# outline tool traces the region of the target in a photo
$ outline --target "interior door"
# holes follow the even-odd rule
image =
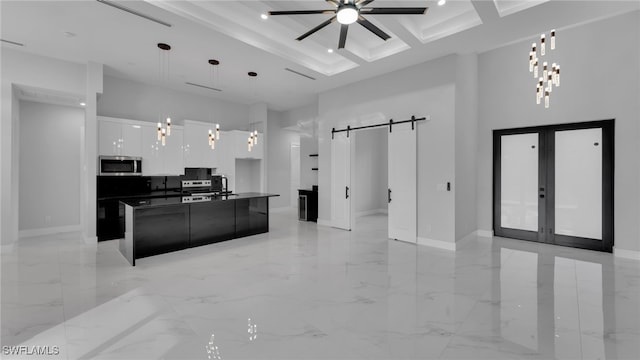
[[[351,230],[351,142],[347,132],[334,133],[334,137],[331,141],[332,151],[331,150],[332,177],[332,194],[331,198],[332,210],[332,226],[340,229]]]
[[[494,131],[494,231],[496,235],[587,249],[611,252],[613,245],[613,202],[614,124],[613,120]]]
[[[415,243],[417,239],[417,129],[410,123],[393,125],[388,135],[388,234],[389,238]]]

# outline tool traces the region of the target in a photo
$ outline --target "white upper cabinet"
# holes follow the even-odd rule
[[[173,125],[172,124],[171,135],[166,140],[166,144],[163,148],[162,158],[164,175],[184,175],[183,146],[183,128]]]
[[[221,154],[225,152],[224,150],[228,145],[229,141],[226,134],[221,131],[220,139],[215,141],[215,149],[211,149],[208,143],[208,136],[209,130],[212,130],[215,136],[215,125],[197,121],[185,120],[184,124],[184,157],[185,167],[219,168],[220,164]]]
[[[142,172],[144,176],[163,175],[179,175],[184,174],[183,145],[183,127],[172,124],[171,135],[166,137],[165,146],[157,139],[157,127],[155,123],[125,119],[120,119],[104,117],[99,117],[99,155],[137,156],[142,158]]]
[[[122,126],[120,123],[109,121],[99,121],[99,155],[122,155]]]
[[[142,125],[142,163],[143,175],[148,176],[180,175],[184,174],[183,151],[183,129],[176,125],[172,125],[171,135],[166,137],[164,147],[158,138],[156,125],[152,124],[148,125]]]
[[[258,133],[257,143],[251,147],[251,150],[249,150],[249,138],[252,132],[235,130],[229,133],[233,133],[234,141],[234,154],[235,158],[246,159],[263,159],[263,149],[264,137],[262,133]]]
[[[142,156],[141,137],[141,125],[124,123],[122,126],[122,136],[123,144],[122,151],[123,151],[121,155],[132,156]]]
[[[141,139],[141,126],[133,121],[121,119],[99,117],[99,155],[113,155],[132,156],[142,156]]]
[[[143,175],[148,176],[162,174],[164,171],[164,164],[162,154],[163,151],[161,143],[157,138],[157,127],[153,125],[142,127],[141,145],[142,149],[142,171]]]

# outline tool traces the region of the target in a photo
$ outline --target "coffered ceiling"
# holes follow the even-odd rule
[[[345,48],[338,49],[340,23],[333,23],[301,41],[295,39],[332,16],[325,14],[260,17],[270,11],[279,10],[334,9],[333,4],[323,0],[281,1],[242,1],[162,0],[110,1],[146,17],[141,17],[94,0],[58,1],[2,1],[1,5],[1,39],[24,44],[20,47],[3,41],[2,48],[10,48],[80,63],[94,61],[105,64],[105,74],[241,103],[265,102],[274,110],[285,110],[313,102],[318,93],[452,53],[481,52],[528,38],[534,39],[538,34],[552,28],[561,29],[640,8],[637,1],[477,0],[450,0],[440,7],[435,0],[374,0],[369,7],[429,7],[425,15],[364,15],[368,20],[391,36],[386,42],[356,23],[350,25]],[[171,44],[169,82],[160,80],[157,42]],[[206,61],[211,58],[220,60],[216,77],[210,77],[211,67]],[[222,89],[215,91],[186,84],[191,83]],[[257,71],[258,78],[248,78],[247,71]],[[166,26],[148,19],[156,19],[171,25]]]

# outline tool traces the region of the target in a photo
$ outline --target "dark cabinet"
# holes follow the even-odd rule
[[[189,206],[166,206],[168,207],[145,208],[136,210],[133,230],[135,241],[135,257],[138,258],[179,250],[189,247]]]
[[[236,237],[241,237],[253,235],[261,233],[268,232],[268,197],[259,197],[261,198],[241,199],[235,201],[236,211]]]
[[[299,199],[298,204],[299,216],[299,220],[310,221],[317,221],[318,213],[318,192],[311,190],[299,190]]]
[[[211,201],[213,202],[195,203],[190,205],[190,232],[191,236],[190,243],[191,247],[233,239],[235,236],[236,223],[235,225],[235,201]]]

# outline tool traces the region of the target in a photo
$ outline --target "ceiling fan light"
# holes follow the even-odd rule
[[[354,5],[344,5],[337,13],[337,21],[341,24],[347,25],[350,24],[354,23],[358,18],[358,12]]]

